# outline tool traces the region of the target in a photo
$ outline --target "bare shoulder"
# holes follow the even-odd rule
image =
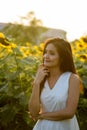
[[[72,81],[79,82],[80,84],[80,77],[76,74],[72,73],[70,77],[71,82]]]
[[[75,87],[79,88],[80,86],[81,80],[80,82],[80,78],[77,74],[73,74],[73,72],[70,77],[69,83],[70,81],[70,87],[71,85],[74,89],[74,87],[77,88]]]

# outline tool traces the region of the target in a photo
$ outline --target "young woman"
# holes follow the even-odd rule
[[[80,81],[79,77],[76,73],[76,72],[73,60],[72,52],[70,44],[66,41],[62,39],[58,38],[51,38],[53,39],[48,39],[45,44],[45,47],[43,53],[43,64],[38,68],[34,82],[31,96],[29,102],[29,110],[31,115],[33,119],[38,119],[37,123],[36,124],[33,129],[34,130],[79,130],[79,128],[77,120],[75,114],[77,107],[79,99],[80,91]]]

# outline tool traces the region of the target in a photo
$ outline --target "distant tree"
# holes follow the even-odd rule
[[[31,12],[28,12],[26,16],[22,16],[20,17],[20,21],[22,24],[26,24],[25,23],[30,26],[42,26],[43,24],[41,20],[36,18],[35,13],[33,11],[29,11]]]
[[[32,38],[32,42],[38,44],[40,40],[40,34],[42,33],[42,29],[39,27],[44,25],[43,24],[41,20],[36,18],[35,13],[33,11],[29,11],[31,12],[28,12],[26,16],[21,16],[20,19],[23,25],[24,24],[26,23],[28,27],[29,26],[30,26],[29,30],[31,35],[33,36],[30,38]]]

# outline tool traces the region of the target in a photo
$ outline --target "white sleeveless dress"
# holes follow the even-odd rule
[[[66,72],[61,75],[52,89],[51,90],[47,81],[46,81],[43,89],[41,95],[42,110],[45,112],[50,112],[60,110],[64,108],[65,108],[68,95],[69,82],[69,78],[71,74],[71,72]],[[34,130],[79,130],[79,128],[77,120],[75,114],[74,117],[70,119],[59,121],[43,120],[45,119],[41,120],[38,120],[33,129]]]

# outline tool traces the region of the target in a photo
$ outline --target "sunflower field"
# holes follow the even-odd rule
[[[32,130],[32,128],[35,122],[32,121],[29,116],[28,103],[30,96],[32,87],[32,83],[35,76],[35,74],[39,64],[42,62],[42,53],[44,46],[43,42],[38,45],[32,45],[32,43],[25,43],[25,45],[24,46],[16,45],[18,44],[12,42],[8,39],[6,37],[1,31],[0,33],[0,130],[24,130],[24,129],[28,130]],[[81,85],[81,94],[79,103],[77,111],[77,116],[80,126],[82,130],[87,130],[87,82],[87,38],[85,37],[83,37],[71,43],[75,65],[78,73],[82,81],[83,85],[82,87]]]

